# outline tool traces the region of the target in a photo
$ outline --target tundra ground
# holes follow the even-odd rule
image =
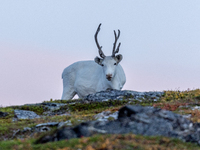
[[[185,143],[177,139],[168,138],[164,137],[149,137],[136,135],[132,134],[116,135],[111,135],[107,134],[103,135],[95,135],[91,137],[83,137],[78,139],[74,139],[66,140],[55,142],[51,142],[44,144],[34,144],[35,141],[45,133],[38,132],[31,135],[28,132],[24,133],[18,132],[17,136],[13,135],[18,131],[22,131],[26,127],[32,128],[38,124],[52,122],[70,121],[71,124],[67,126],[73,126],[77,125],[82,122],[88,121],[95,120],[94,115],[95,115],[104,111],[109,111],[114,112],[118,110],[123,106],[130,104],[136,104],[144,106],[153,106],[172,111],[176,113],[184,115],[188,115],[190,120],[194,122],[200,122],[200,110],[197,108],[200,104],[200,89],[195,90],[179,91],[165,91],[163,96],[157,101],[150,100],[148,99],[141,102],[139,101],[129,100],[124,97],[124,99],[120,101],[118,100],[112,100],[104,102],[99,102],[87,103],[81,100],[73,100],[69,101],[57,100],[51,100],[46,103],[63,103],[67,104],[54,111],[53,115],[49,115],[48,113],[43,113],[49,111],[47,108],[39,105],[37,106],[33,105],[27,106],[20,106],[0,107],[0,112],[7,112],[8,115],[0,118],[0,150],[14,149],[18,150],[37,149],[37,150],[41,149],[60,149],[64,150],[73,149],[85,149],[89,150],[98,149],[143,149],[193,149],[200,149],[200,146],[190,143]],[[28,110],[33,111],[39,115],[43,115],[41,118],[31,119],[22,119],[17,121],[13,121],[14,113],[14,109]],[[49,132],[51,132],[55,129],[53,126]],[[60,115],[60,111],[61,112],[66,115]],[[67,111],[70,115],[65,114]],[[108,118],[111,120],[114,118]]]

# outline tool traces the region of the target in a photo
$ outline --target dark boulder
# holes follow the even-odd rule
[[[110,134],[121,134],[130,133],[143,135],[150,136],[163,136],[177,138],[184,140],[182,141],[200,143],[200,124],[195,124],[190,121],[183,116],[174,113],[170,111],[164,110],[157,108],[152,107],[134,106],[130,105],[121,108],[118,115],[118,119],[113,121],[93,121],[79,124],[78,126],[72,128],[64,127],[59,129],[50,135],[46,135],[39,139],[36,143],[42,143],[50,141],[55,141],[65,139],[78,138],[84,136],[88,137],[96,133],[103,134],[107,133]]]

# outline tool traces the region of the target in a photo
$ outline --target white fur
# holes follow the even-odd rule
[[[121,66],[117,60],[110,56],[108,56],[103,59],[102,60],[101,64],[98,64],[94,61],[82,61],[76,62],[64,69],[63,74],[62,72],[63,84],[63,90],[62,99],[67,100],[72,99],[76,94],[81,98],[90,94],[102,91],[109,89],[114,89],[121,90],[126,81],[125,73],[124,72]],[[107,73],[112,75],[112,79],[109,81],[106,77]]]

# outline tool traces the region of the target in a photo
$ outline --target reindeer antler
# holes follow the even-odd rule
[[[120,34],[120,30],[118,30],[118,34],[117,36],[115,31],[114,29],[115,40],[113,44],[113,49],[112,56],[114,57],[117,52],[118,54],[121,43],[119,43],[116,50],[115,49],[117,42],[117,41],[119,38]]]
[[[100,30],[101,23],[100,23],[95,34],[95,41],[98,48],[100,57],[105,58],[106,57],[103,52],[101,48],[103,47],[99,45],[97,38],[98,33]]]

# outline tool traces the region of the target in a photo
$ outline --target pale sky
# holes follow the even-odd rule
[[[99,1],[89,0],[78,0],[74,1],[62,0],[57,1],[47,0],[42,1],[38,0],[34,0],[24,1],[20,0],[16,1],[7,0],[0,2],[0,102],[0,106],[20,105],[30,103],[37,103],[51,99],[60,99],[62,92],[62,81],[61,76],[63,69],[74,62],[82,60],[92,60],[99,54],[94,39],[94,35],[99,24],[102,23],[101,30],[98,36],[99,42],[103,47],[103,50],[106,55],[111,55],[114,38],[113,30],[120,29],[121,33],[119,40],[122,43],[119,52],[123,57],[121,64],[124,69],[127,79],[124,90],[147,91],[180,90],[193,89],[200,88],[200,18],[200,0],[194,0],[190,1],[186,0],[128,0],[124,1],[120,0]]]

